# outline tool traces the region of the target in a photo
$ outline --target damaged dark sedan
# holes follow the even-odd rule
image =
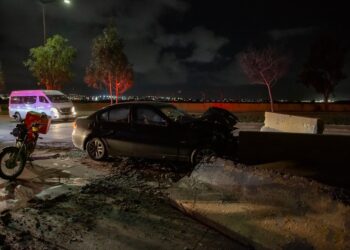
[[[178,109],[173,105],[165,103],[143,102],[129,102],[109,106],[98,111],[87,117],[77,119],[75,123],[72,138],[74,145],[82,150],[86,150],[89,156],[95,160],[102,160],[109,156],[115,157],[122,156],[135,157],[153,159],[163,159],[173,161],[183,161],[188,162],[194,165],[201,161],[205,155],[234,155],[236,148],[236,139],[233,135],[234,126],[237,122],[237,118],[232,114],[226,110],[218,108],[210,108],[201,116],[196,118]]]

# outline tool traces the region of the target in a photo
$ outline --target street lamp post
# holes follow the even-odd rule
[[[46,7],[45,9],[46,4],[53,3],[53,2],[57,2],[59,0],[39,0],[40,4],[41,2],[42,10],[42,14],[43,30],[43,39],[44,45],[46,42]],[[69,0],[63,0],[64,3],[68,5],[72,2]]]

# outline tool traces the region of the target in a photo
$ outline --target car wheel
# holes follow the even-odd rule
[[[94,160],[99,161],[105,159],[107,154],[107,149],[104,142],[99,138],[95,137],[96,138],[92,138],[87,142],[86,149],[86,150],[90,158],[91,158]]]
[[[197,165],[199,163],[206,158],[210,159],[211,157],[216,155],[215,151],[212,149],[208,147],[204,147],[202,148],[197,148],[193,150],[190,157],[190,161],[193,166]]]
[[[22,120],[21,116],[17,111],[15,114],[15,119],[17,122],[21,122]]]

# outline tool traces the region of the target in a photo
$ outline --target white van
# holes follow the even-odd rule
[[[50,116],[52,120],[64,119],[66,120],[76,118],[76,112],[72,102],[62,92],[55,90],[23,90],[19,91],[12,91],[10,95],[9,102],[9,113],[10,117],[16,116],[16,120],[20,121],[25,118],[27,112],[32,111],[43,113]]]

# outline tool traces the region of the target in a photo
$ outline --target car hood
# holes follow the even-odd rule
[[[191,127],[214,129],[212,128],[224,129],[230,131],[234,130],[234,126],[238,123],[238,118],[227,110],[220,108],[219,108],[214,107],[210,108],[199,117],[198,118],[190,117],[186,117],[179,121],[182,125],[190,125]]]
[[[71,102],[65,102],[61,103],[52,103],[52,105],[53,107],[61,109],[62,108],[69,108],[73,107],[73,103]]]

